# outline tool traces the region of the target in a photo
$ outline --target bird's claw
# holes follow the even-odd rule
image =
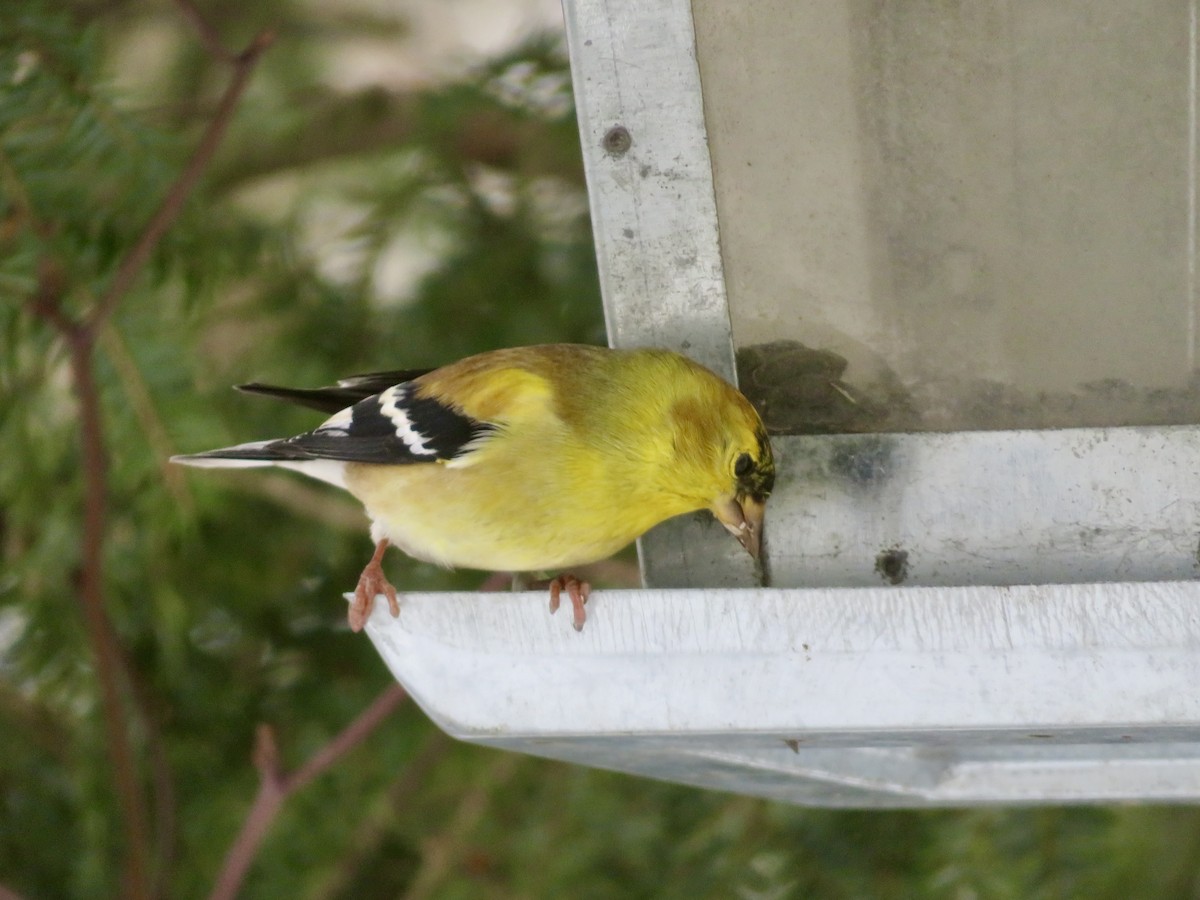
[[[572,603],[574,615],[573,626],[576,631],[582,631],[587,618],[585,604],[590,595],[590,585],[572,574],[562,574],[551,580],[549,584],[550,596],[549,608],[552,615],[559,609],[561,592],[565,589]]]
[[[350,627],[353,632],[361,631],[371,614],[376,596],[383,594],[387,599],[392,617],[399,617],[399,604],[396,590],[384,574],[381,563],[382,556],[388,545],[388,540],[378,542],[374,556],[361,573],[355,591],[354,599],[350,606],[348,618]]]

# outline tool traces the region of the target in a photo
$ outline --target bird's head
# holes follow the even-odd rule
[[[765,428],[753,406],[734,388],[721,381],[719,397],[709,397],[697,404],[685,402],[677,406],[676,457],[677,477],[685,480],[696,491],[691,496],[693,508],[707,508],[755,559],[760,555],[766,501],[774,486],[775,464]]]
[[[724,458],[727,488],[714,498],[709,508],[721,523],[756,560],[760,555],[766,500],[774,486],[775,468],[769,441],[761,423],[757,423],[755,431],[739,434]]]

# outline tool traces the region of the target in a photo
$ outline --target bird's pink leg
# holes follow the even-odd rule
[[[550,598],[550,610],[553,615],[559,607],[561,593],[565,588],[570,598],[573,606],[574,614],[573,624],[576,631],[582,630],[586,620],[585,604],[590,594],[590,585],[572,574],[561,574],[549,582]]]
[[[375,597],[382,592],[387,598],[391,612],[394,617],[399,616],[399,607],[396,590],[388,580],[382,569],[381,561],[390,542],[385,537],[377,543],[373,556],[362,572],[356,587],[354,600],[350,607],[348,617],[351,630],[355,632],[361,631],[372,611]]]

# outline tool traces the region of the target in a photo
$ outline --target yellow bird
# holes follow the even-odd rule
[[[281,466],[342,487],[362,502],[371,520],[375,552],[359,579],[349,616],[351,629],[361,630],[379,593],[386,595],[393,615],[399,614],[396,593],[380,564],[390,543],[415,558],[449,566],[508,572],[559,571],[607,558],[667,518],[708,508],[754,558],[759,554],[766,499],[774,486],[774,462],[765,429],[753,406],[734,388],[708,370],[675,352],[657,349],[617,350],[563,343],[486,352],[428,372],[387,372],[351,377],[333,387],[305,390],[250,384],[239,389],[282,398],[334,414],[314,430],[289,438],[253,442],[172,459],[191,466]],[[573,602],[575,628],[583,628],[589,585],[566,573],[550,582],[552,612],[565,589]]]

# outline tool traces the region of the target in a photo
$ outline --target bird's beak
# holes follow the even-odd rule
[[[710,508],[717,519],[739,542],[753,558],[759,559],[765,511],[765,504],[748,496],[728,496],[720,499]]]

